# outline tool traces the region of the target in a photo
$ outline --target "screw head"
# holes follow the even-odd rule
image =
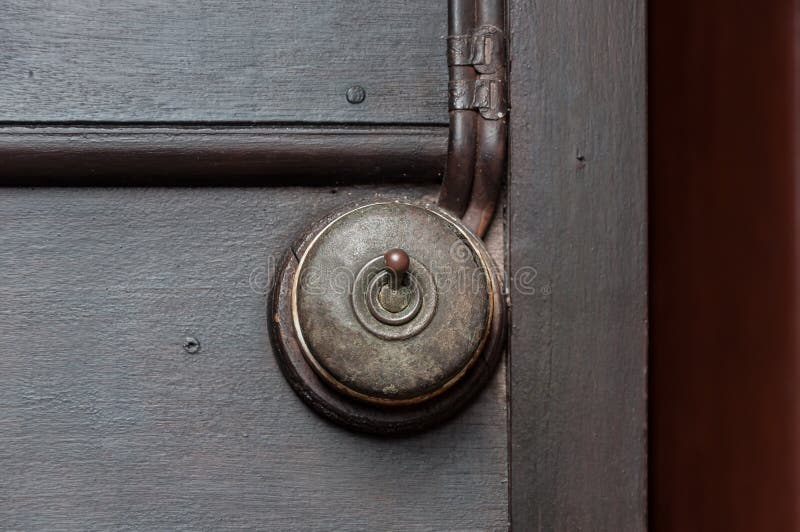
[[[346,91],[346,98],[349,103],[354,104],[359,104],[363,102],[366,97],[366,93],[364,88],[358,85],[354,85]]]
[[[196,354],[200,349],[200,345],[199,341],[195,338],[190,336],[187,336],[184,341],[183,347],[186,352],[190,354]]]

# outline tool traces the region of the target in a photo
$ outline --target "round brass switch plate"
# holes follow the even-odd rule
[[[303,236],[287,257],[277,277],[269,307],[272,336],[280,366],[296,392],[320,414],[352,428],[379,433],[399,433],[422,429],[455,413],[484,385],[501,354],[505,327],[505,303],[498,274],[482,242],[451,215],[432,205],[385,201],[345,209],[322,220]],[[394,272],[383,256],[404,256],[403,272]]]

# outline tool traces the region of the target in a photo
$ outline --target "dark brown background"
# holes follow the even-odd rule
[[[653,531],[708,531],[798,530],[798,353],[797,158],[796,4],[790,1],[651,0],[649,18],[651,346],[650,361],[650,516]]]

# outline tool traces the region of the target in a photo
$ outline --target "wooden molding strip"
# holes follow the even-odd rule
[[[445,166],[448,129],[444,126],[211,126],[134,126],[122,125],[38,126],[0,126],[0,185],[209,185],[328,184],[394,180],[428,182],[440,180]]]

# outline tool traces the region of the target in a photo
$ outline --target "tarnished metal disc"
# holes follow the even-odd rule
[[[448,418],[465,406],[487,381],[502,354],[505,331],[505,302],[499,278],[483,242],[449,214],[434,205],[385,201],[340,210],[314,225],[291,249],[278,273],[268,307],[275,354],[283,373],[297,394],[322,416],[352,428],[382,434],[397,434],[420,430]]]
[[[423,401],[445,390],[459,380],[477,358],[491,325],[491,279],[481,258],[461,228],[439,213],[414,204],[387,202],[359,207],[343,214],[327,225],[311,242],[301,258],[292,289],[292,308],[297,334],[306,357],[320,376],[343,393],[365,401],[390,404],[405,404]],[[383,254],[393,248],[404,249],[412,261],[407,274],[408,309],[414,314],[406,317],[403,311],[392,313],[381,309],[378,285],[388,274],[383,266]],[[390,320],[393,315],[398,316],[396,324]]]

